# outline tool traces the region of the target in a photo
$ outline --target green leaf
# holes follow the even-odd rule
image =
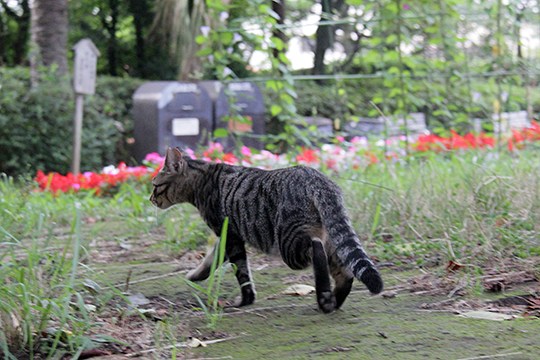
[[[224,138],[228,136],[228,131],[224,128],[216,128],[218,129],[214,130],[214,138]]]
[[[279,97],[281,101],[287,104],[291,104],[294,103],[294,99],[288,94],[284,92],[283,92],[279,94]]]
[[[400,69],[396,66],[392,66],[387,70],[388,74],[397,75],[401,74],[400,73]]]
[[[198,35],[195,39],[195,42],[200,45],[204,44],[207,40],[207,38],[206,37],[202,35]]]
[[[284,49],[284,43],[280,38],[276,37],[271,37],[271,39],[270,39],[273,45],[273,46],[276,50],[281,51]]]
[[[278,91],[278,85],[277,81],[273,80],[269,80],[267,81],[266,82],[266,86],[267,88],[276,92]]]
[[[234,37],[232,32],[224,32],[220,33],[220,42],[224,45],[230,45],[232,42]]]
[[[379,104],[383,103],[384,100],[382,96],[378,95],[376,96],[374,96],[372,100],[375,104]]]
[[[396,34],[393,34],[389,35],[386,39],[386,44],[393,44],[397,43],[397,41],[398,39]]]
[[[280,106],[276,104],[272,104],[270,108],[271,115],[272,117],[276,116],[282,112],[283,110],[284,109]]]
[[[285,53],[281,52],[278,54],[278,58],[282,63],[287,64],[289,64],[289,60],[286,55]]]
[[[204,48],[198,51],[197,51],[196,55],[199,56],[203,57],[212,54],[212,49],[210,48]]]

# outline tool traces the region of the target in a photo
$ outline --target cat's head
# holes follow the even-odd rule
[[[186,155],[181,152],[178,148],[168,148],[166,154],[164,165],[160,172],[152,179],[153,191],[150,200],[155,206],[162,209],[166,209],[175,204],[188,201],[191,190],[189,185],[189,176]]]

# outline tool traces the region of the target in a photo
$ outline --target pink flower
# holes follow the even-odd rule
[[[196,159],[196,157],[195,153],[192,149],[188,148],[183,151],[192,159]]]
[[[241,154],[244,156],[249,157],[252,155],[251,149],[249,147],[243,146],[242,146],[241,150]]]
[[[162,164],[164,162],[164,158],[159,154],[157,152],[153,152],[148,154],[147,154],[144,160],[145,161],[153,164],[158,165]]]

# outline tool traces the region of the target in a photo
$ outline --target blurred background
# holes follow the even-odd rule
[[[279,1],[117,0],[0,0],[0,172],[19,174],[39,169],[66,172],[69,166],[72,115],[74,106],[71,85],[73,54],[71,47],[82,38],[90,38],[100,51],[96,94],[86,100],[83,139],[83,169],[93,169],[120,161],[134,162],[131,147],[135,140],[133,134],[132,97],[137,88],[151,80],[185,81],[216,80],[227,83],[249,80],[261,89],[265,103],[266,146],[273,151],[283,150],[283,143],[294,143],[299,136],[298,127],[329,127],[331,132],[362,135],[374,129],[381,133],[381,119],[390,119],[404,136],[424,131],[443,135],[452,129],[460,133],[473,131],[502,132],[511,128],[527,126],[540,110],[540,93],[538,89],[540,42],[540,6],[537,0],[444,1],[364,0]]]

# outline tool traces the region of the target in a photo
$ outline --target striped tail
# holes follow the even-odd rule
[[[337,257],[341,262],[344,267],[351,271],[355,278],[363,282],[372,294],[380,293],[383,289],[383,281],[378,271],[364,250],[357,235],[354,231],[349,218],[343,205],[342,199],[333,198],[331,202],[326,196],[318,199],[319,204],[316,205],[321,215],[322,222],[328,234],[328,241],[334,245],[335,253]]]

